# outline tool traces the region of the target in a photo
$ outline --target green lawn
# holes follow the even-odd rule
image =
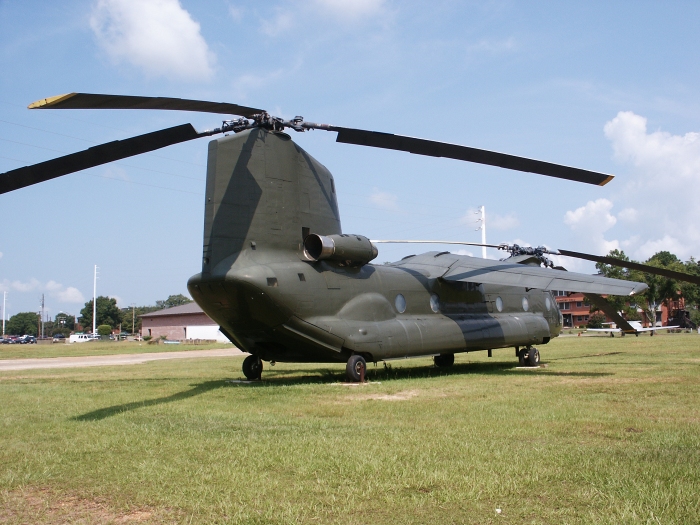
[[[252,385],[226,382],[242,378],[240,358],[163,361],[134,366],[0,373],[0,522],[5,523],[424,523],[700,523],[700,335],[675,334],[621,338],[595,337],[562,337],[540,348],[547,369],[516,370],[513,350],[459,356],[449,372],[429,367],[429,359],[392,362],[390,368],[369,366],[369,384],[351,387],[336,384],[344,377],[344,366],[278,364],[263,371],[264,382]]]
[[[230,344],[221,343],[207,344],[166,344],[162,343],[156,344],[149,344],[145,341],[139,342],[123,341],[119,342],[113,341],[96,341],[80,343],[29,344],[25,345],[16,344],[12,345],[0,345],[0,360],[5,359],[39,358],[99,355],[129,354],[157,352],[166,352],[192,350],[200,350],[220,348],[232,348]]]

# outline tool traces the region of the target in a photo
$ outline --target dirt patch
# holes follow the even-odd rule
[[[59,493],[47,488],[25,487],[24,488],[0,493],[0,523],[27,524],[71,524],[75,523],[86,524],[142,524],[163,523],[169,520],[165,513],[173,517],[172,513],[156,512],[153,508],[141,507],[135,507],[127,509],[118,509],[105,498],[90,498],[75,494]]]
[[[408,400],[415,397],[419,395],[419,392],[416,390],[410,390],[406,391],[403,391],[392,394],[370,394],[353,397],[354,400],[362,400],[360,401],[368,400],[391,401],[403,401]]]

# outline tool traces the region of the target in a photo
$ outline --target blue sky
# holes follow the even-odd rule
[[[480,241],[474,209],[486,205],[488,242],[524,242],[602,254],[617,246],[640,261],[665,248],[685,259],[700,256],[700,77],[697,64],[699,4],[695,2],[571,2],[323,0],[257,2],[165,0],[83,0],[56,2],[0,1],[0,173],[102,143],[188,122],[203,130],[221,124],[217,115],[146,111],[28,111],[25,106],[38,99],[73,91],[192,98],[260,106],[281,117],[301,115],[312,121],[409,135],[479,147],[615,174],[617,178],[602,188],[460,162],[334,143],[335,134],[318,131],[292,136],[335,175],[344,231],[370,237]],[[187,278],[199,271],[202,241],[206,138],[0,195],[0,290],[7,290],[7,314],[37,310],[43,292],[49,313],[76,313],[92,295],[92,265],[99,265],[98,293],[117,297],[120,305],[147,304],[185,290]],[[438,247],[381,246],[379,262]],[[562,261],[569,269],[593,272],[586,262]]]

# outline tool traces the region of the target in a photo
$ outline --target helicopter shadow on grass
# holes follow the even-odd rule
[[[265,380],[233,382],[229,379],[206,381],[195,385],[190,389],[167,396],[106,407],[69,418],[74,421],[98,421],[133,410],[185,400],[221,388],[228,388],[240,386],[258,388],[262,387],[273,388],[279,386],[320,385],[328,385],[342,383],[346,380],[343,372],[326,368],[305,370],[306,374],[289,377],[290,371],[270,371],[265,373]],[[390,365],[368,368],[366,378],[367,382],[386,382],[415,379],[426,379],[452,376],[499,375],[512,377],[518,364],[499,362],[494,363],[470,363],[456,364],[449,368],[427,367],[394,367]],[[548,376],[594,377],[614,375],[610,373],[568,372],[559,372],[541,370]]]
[[[116,405],[99,409],[80,415],[69,418],[74,421],[99,421],[115,415],[141,408],[159,405],[183,400],[206,393],[212,390],[229,386],[226,380],[218,380],[214,381],[208,381],[194,385],[191,389],[163,397]]]
[[[487,363],[460,363],[447,368],[431,366],[411,366],[407,367],[397,366],[388,363],[383,367],[381,363],[375,367],[369,364],[367,369],[366,382],[388,382],[400,380],[419,379],[426,379],[453,376],[497,375],[510,376],[517,372],[518,363],[501,362]],[[243,382],[237,384],[241,386],[288,386],[310,384],[335,384],[347,382],[345,372],[324,368],[305,370],[306,374],[290,376],[290,372],[284,371],[265,371],[263,381]],[[611,373],[597,372],[557,372],[541,368],[542,373],[552,376],[570,376],[593,377],[612,375]]]

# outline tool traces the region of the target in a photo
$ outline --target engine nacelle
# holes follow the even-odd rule
[[[338,234],[328,236],[324,236],[316,234],[309,234],[304,241],[304,254],[310,261],[329,260],[341,261],[348,264],[365,264],[376,258],[378,254],[377,248],[372,244],[368,238],[360,235]]]

